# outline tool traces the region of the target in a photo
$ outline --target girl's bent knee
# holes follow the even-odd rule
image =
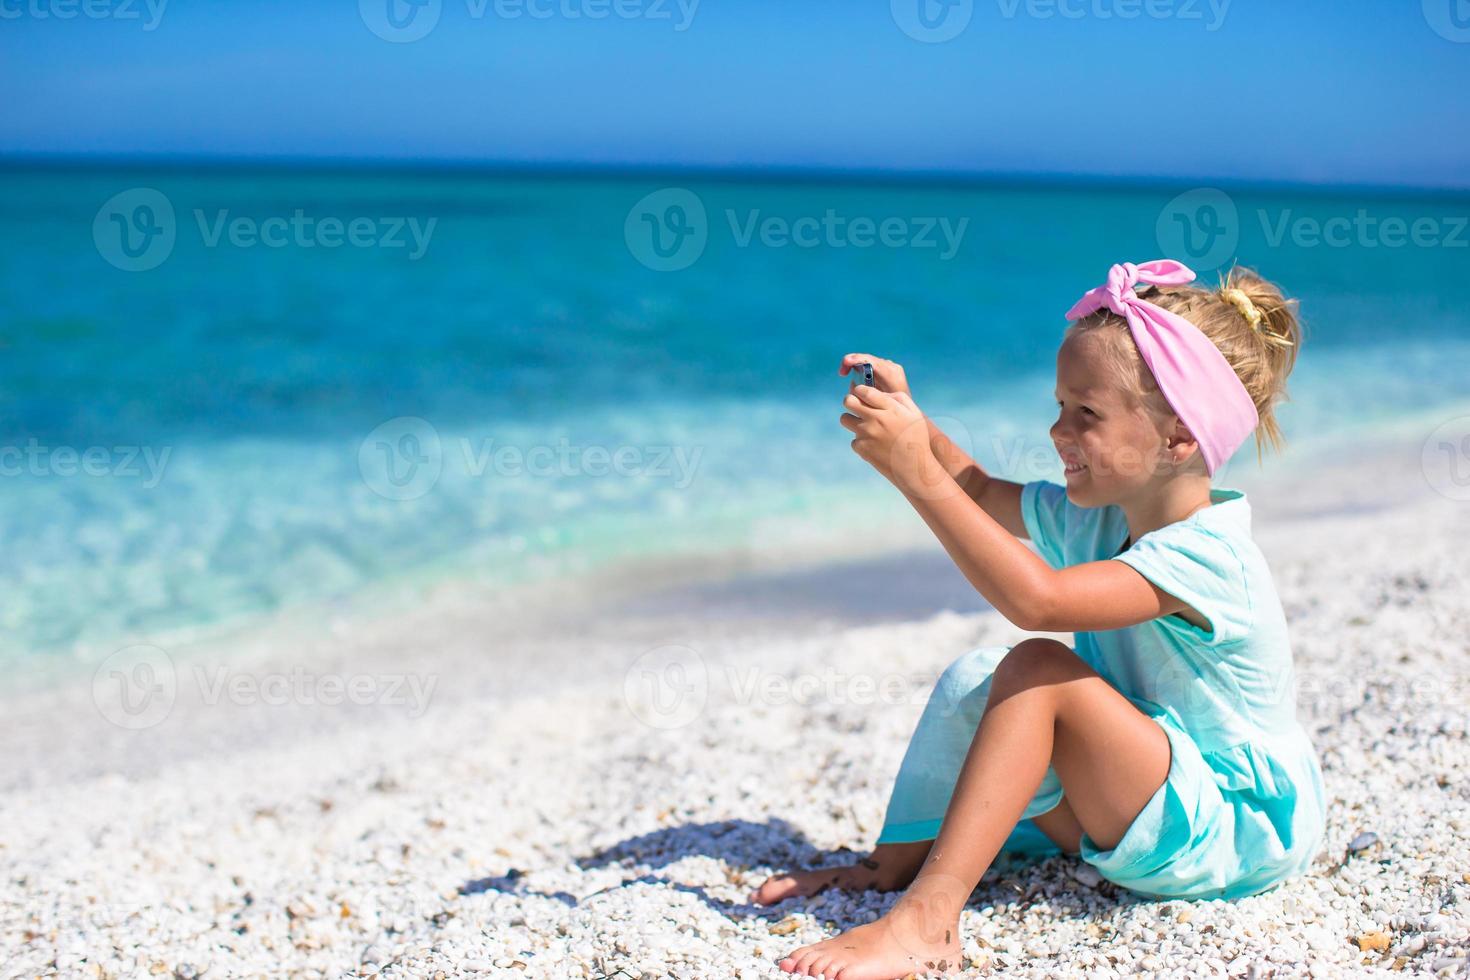
[[[996,669],[997,680],[1003,680],[1008,683],[1015,682],[1037,683],[1058,682],[1072,679],[1091,671],[1067,644],[1047,638],[1034,638],[1015,645]]]

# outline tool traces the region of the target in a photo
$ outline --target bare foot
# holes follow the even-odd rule
[[[914,974],[946,975],[960,970],[961,945],[959,937],[958,906],[952,897],[913,895],[902,897],[888,914],[874,922],[845,932],[834,938],[797,949],[779,963],[780,969],[789,973],[832,980],[895,980]]]
[[[853,891],[873,890],[893,892],[910,884],[922,866],[933,841],[878,845],[870,856],[851,864],[772,875],[750,895],[750,902],[760,905],[770,905],[791,897],[810,897],[832,888]]]

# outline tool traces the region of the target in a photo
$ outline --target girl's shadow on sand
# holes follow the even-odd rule
[[[751,890],[745,879],[753,869],[800,870],[853,861],[862,855],[845,847],[829,851],[814,847],[794,826],[778,818],[763,823],[734,819],[664,828],[627,839],[574,862],[578,868],[588,871],[617,866],[663,868],[694,855],[721,859],[729,869],[728,878],[744,895]],[[1023,909],[1038,900],[1047,900],[1058,913],[1086,914],[1084,902],[1069,897],[1068,892],[1089,890],[1066,873],[1078,860],[1066,855],[1037,857],[1002,852],[971,895],[968,905],[977,907],[1016,903]],[[577,897],[563,890],[540,891],[527,884],[535,873],[512,869],[504,875],[470,880],[458,888],[461,896],[493,891],[509,894],[553,898],[573,908],[595,897],[637,883],[660,884],[695,895],[712,908],[731,919],[754,917],[777,921],[808,904],[824,901],[822,896],[789,899],[770,907],[744,901],[731,901],[711,895],[706,886],[681,883],[652,873],[631,874],[620,882]],[[1105,881],[1091,891],[1122,904],[1127,901],[1122,890]],[[901,891],[884,894],[885,906],[898,898]],[[1047,894],[1049,880],[1057,886]]]

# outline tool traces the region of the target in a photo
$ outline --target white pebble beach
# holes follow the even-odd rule
[[[765,908],[748,904],[749,891],[774,871],[835,861],[873,846],[898,763],[934,678],[965,649],[1025,637],[975,596],[920,526],[903,548],[784,566],[751,554],[741,575],[707,579],[688,569],[622,573],[508,598],[442,586],[373,616],[343,605],[296,612],[241,634],[175,638],[165,645],[173,680],[165,716],[138,721],[105,699],[107,672],[88,667],[7,698],[0,836],[5,898],[0,927],[0,975],[7,977],[313,977],[758,978],[786,976],[775,965],[790,950],[882,915],[896,894],[830,892]],[[1248,451],[1235,466],[1253,504],[1256,536],[1269,560],[1293,630],[1301,718],[1319,751],[1330,803],[1325,843],[1309,874],[1237,901],[1156,901],[1115,888],[1074,857],[1024,866],[1004,858],[984,876],[962,917],[965,976],[1470,977],[1470,558],[1470,503],[1436,489],[1421,470],[1420,445],[1404,442],[1345,461],[1258,473]],[[361,703],[334,704],[320,677],[371,678]],[[669,671],[684,693],[660,700],[645,670]],[[273,698],[266,677],[296,677],[296,693]]]

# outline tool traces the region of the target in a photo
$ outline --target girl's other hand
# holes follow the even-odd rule
[[[889,394],[870,386],[856,386],[845,398],[843,403],[847,411],[840,419],[841,424],[853,434],[852,449],[886,478],[906,491],[921,491],[932,487],[944,474],[933,454],[928,435],[926,418],[907,392]]]
[[[858,364],[865,362],[872,363],[874,372],[874,386],[880,391],[892,394],[911,394],[903,367],[894,361],[883,359],[867,353],[850,353],[845,355],[839,367],[839,375],[846,376]]]

